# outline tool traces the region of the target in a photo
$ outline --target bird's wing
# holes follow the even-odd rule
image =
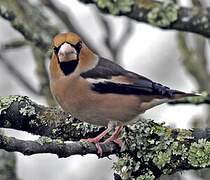
[[[92,86],[91,87],[92,90],[102,94],[107,93],[121,94],[128,95],[138,95],[155,96],[159,98],[173,98],[175,95],[180,94],[184,94],[182,95],[186,94],[180,91],[174,90],[173,90],[167,87],[153,81],[145,77],[126,70],[125,69],[109,60],[100,57],[98,65],[93,69],[81,74],[81,76],[91,82]]]
[[[124,68],[117,64],[112,62],[112,61],[100,57],[98,63],[95,68],[90,70],[86,72],[81,74],[81,76],[85,78],[100,79],[110,79],[114,76],[116,76],[125,75],[127,72]]]

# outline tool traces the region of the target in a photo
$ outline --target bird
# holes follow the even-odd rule
[[[95,137],[84,140],[96,144],[113,141],[120,144],[118,136],[124,125],[134,123],[138,119],[139,115],[152,108],[158,105],[189,96],[195,96],[195,94],[172,89],[159,83],[153,81],[143,76],[125,69],[112,61],[102,57],[93,52],[78,35],[72,32],[65,33],[60,33],[53,38],[52,45],[53,49],[52,56],[50,63],[50,87],[51,91],[58,103],[65,112],[71,113],[72,116],[82,121],[99,126],[106,126],[107,128],[102,133]],[[112,135],[103,142],[101,142],[102,138],[111,131],[113,131]]]

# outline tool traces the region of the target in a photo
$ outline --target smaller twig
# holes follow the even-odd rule
[[[96,17],[99,17],[99,19],[103,26],[105,31],[104,42],[104,43],[109,51],[112,57],[113,61],[114,61],[119,64],[120,62],[120,56],[119,58],[120,53],[122,50],[123,46],[125,46],[130,37],[132,33],[133,28],[132,23],[131,21],[127,19],[124,26],[125,27],[123,32],[120,37],[120,38],[117,43],[114,44],[112,41],[113,36],[112,32],[113,32],[108,20],[105,17],[105,16],[100,13],[101,12],[96,11],[97,15]]]
[[[120,38],[118,42],[116,44],[115,48],[115,52],[117,52],[116,57],[117,61],[118,60],[120,59],[119,55],[123,48],[126,44],[127,42],[130,38],[132,34],[134,28],[132,27],[134,27],[132,22],[128,19],[127,18],[125,23],[124,24],[124,28],[125,26],[123,33],[122,33]]]
[[[41,91],[36,90],[25,78],[10,62],[1,54],[3,53],[0,53],[0,62],[2,62],[8,70],[13,77],[14,77],[21,82],[23,86],[31,92],[35,94],[35,95],[42,96],[42,95]]]
[[[95,15],[96,13],[95,17],[98,17],[99,20],[103,26],[104,32],[105,30],[105,35],[103,39],[104,43],[106,47],[109,51],[109,52],[115,62],[116,58],[115,60],[115,54],[117,54],[113,51],[115,51],[112,44],[111,39],[113,38],[112,29],[108,21],[105,17],[105,16],[101,14],[98,10],[95,10]]]
[[[27,23],[22,22],[19,20],[18,19],[16,15],[13,11],[8,10],[5,6],[0,5],[0,16],[9,21],[10,23],[13,27],[15,29],[22,34],[25,38],[27,40],[34,43],[36,46],[43,50],[43,49],[47,51],[47,50],[51,43],[50,40],[52,38],[45,37],[45,38],[39,33],[37,33],[31,30],[27,25]]]
[[[53,140],[47,137],[42,137],[40,138],[36,141],[26,140],[22,140],[12,137],[8,137],[4,135],[0,135],[0,149],[3,149],[9,152],[20,152],[25,155],[30,155],[43,153],[47,153],[56,154],[59,158],[63,158],[75,155],[97,154],[97,150],[94,144],[85,142],[76,142],[70,143],[64,142],[60,140]],[[99,156],[100,158],[108,156],[116,153],[119,152],[119,149],[115,143],[109,142],[110,143],[101,144],[100,147],[102,148],[103,152],[102,156]]]
[[[54,1],[50,0],[41,0],[41,2],[53,12],[63,23],[68,29],[68,30],[76,33],[80,35],[81,39],[87,44],[90,49],[91,49],[96,53],[98,53],[98,51],[96,47],[91,43],[80,29],[76,24],[77,24],[75,19],[73,15],[70,10],[71,9],[68,9],[68,13],[66,12],[57,5],[58,2],[56,0],[56,4]]]
[[[28,43],[26,40],[22,39],[15,39],[17,40],[13,40],[4,44],[1,46],[2,50],[7,50],[16,48],[20,48],[29,44]]]
[[[32,53],[34,57],[36,65],[36,73],[38,77],[39,81],[39,84],[40,90],[42,94],[45,98],[47,103],[49,106],[53,106],[57,105],[57,104],[54,99],[51,93],[49,83],[49,78],[46,65],[46,54],[41,51],[40,50],[40,49],[36,47],[32,47]]]
[[[197,105],[206,104],[210,104],[210,95],[199,95],[201,96],[188,97],[178,100],[171,102],[167,103],[172,105],[185,104],[190,104]]]
[[[184,66],[189,73],[190,74],[191,74],[194,79],[195,77],[196,82],[199,86],[199,90],[203,91],[204,90],[208,90],[208,86],[207,81],[208,83],[208,77],[204,63],[206,61],[203,59],[201,60],[194,51],[187,46],[186,37],[185,39],[185,34],[180,32],[179,34],[178,32],[178,44],[181,54],[182,52],[183,62]]]

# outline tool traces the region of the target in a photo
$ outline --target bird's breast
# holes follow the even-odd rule
[[[74,78],[67,76],[68,77],[63,77],[54,81],[52,81],[50,86],[52,92],[59,104],[64,110],[64,111],[69,112],[73,114],[76,112],[80,111],[82,102],[82,96],[84,99],[85,93],[85,89],[87,89],[87,83],[82,82],[78,79],[80,78]]]

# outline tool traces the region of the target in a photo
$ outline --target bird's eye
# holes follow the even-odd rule
[[[59,50],[59,47],[55,47],[54,45],[53,50],[56,55],[57,55]]]
[[[82,47],[82,41],[79,41],[75,46],[76,51],[79,53]]]

